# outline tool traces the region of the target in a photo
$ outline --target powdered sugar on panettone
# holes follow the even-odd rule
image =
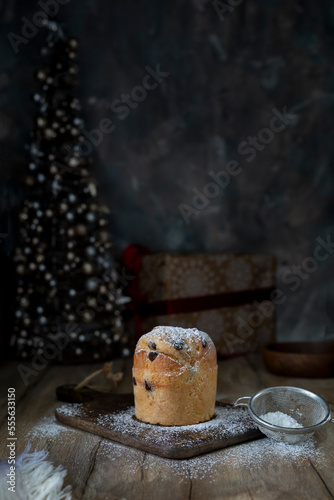
[[[215,346],[208,334],[195,328],[185,328],[170,326],[156,326],[152,331],[142,336],[137,343],[137,348],[144,348],[149,351],[152,350],[163,353],[174,358],[182,365],[185,363],[194,366],[197,360],[202,358],[208,356],[210,352],[215,351]]]
[[[170,326],[156,326],[150,333],[156,335],[162,341],[168,341],[174,343],[181,340],[185,342],[189,346],[194,342],[198,342],[211,340],[208,334],[204,332],[200,331],[196,328],[185,328]]]

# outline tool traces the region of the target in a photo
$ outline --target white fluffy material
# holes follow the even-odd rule
[[[29,443],[23,453],[17,457],[15,466],[16,478],[15,493],[8,490],[9,484],[7,483],[9,470],[9,466],[6,460],[0,463],[0,493],[1,500],[12,500],[13,498],[21,500],[71,500],[71,486],[67,486],[63,488],[64,479],[67,472],[62,466],[54,467],[52,463],[46,460],[48,452],[43,450],[39,451],[29,452],[31,447]]]

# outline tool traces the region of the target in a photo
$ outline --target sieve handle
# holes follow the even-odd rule
[[[233,406],[243,406],[248,407],[248,403],[251,398],[252,397],[241,397],[236,400]],[[248,402],[243,402],[243,400],[245,400]]]

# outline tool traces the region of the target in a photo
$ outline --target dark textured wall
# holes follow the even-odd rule
[[[287,299],[278,309],[279,338],[322,338],[326,324],[328,334],[334,333],[333,298],[334,256],[330,247],[322,263],[310,260],[320,238],[329,239],[333,233],[334,89],[334,6],[331,1],[261,0],[214,2],[204,0],[159,2],[151,0],[109,2],[105,0],[72,0],[59,8],[59,17],[69,33],[81,37],[81,89],[87,132],[98,128],[103,117],[112,120],[115,130],[105,134],[96,149],[95,172],[100,181],[103,194],[111,209],[111,222],[117,252],[133,241],[156,250],[273,252],[278,258],[278,285]],[[23,16],[30,20],[40,8],[37,3],[3,0],[1,4],[0,143],[2,158],[0,182],[1,207],[15,207],[20,196],[19,180],[26,163],[24,145],[28,138],[34,111],[29,96],[34,84],[33,71],[39,63],[39,48],[43,41],[43,30],[19,46],[17,55],[8,38],[8,32],[22,35]],[[144,77],[158,67],[164,74],[156,87],[145,93],[136,87],[155,80]],[[211,171],[224,176],[225,187],[207,186],[213,181]],[[231,170],[230,159],[238,162],[229,179],[221,172]],[[272,118],[280,113],[285,116],[284,121]],[[127,93],[133,96],[124,108]],[[187,223],[180,210],[189,214]],[[304,266],[304,272],[291,266]],[[198,192],[212,197],[205,199]]]

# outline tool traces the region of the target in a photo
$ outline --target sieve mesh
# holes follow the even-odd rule
[[[329,421],[331,417],[330,409],[327,403],[319,396],[309,391],[300,388],[285,386],[278,386],[264,389],[256,393],[250,398],[239,398],[249,400],[247,405],[251,415],[258,425],[260,430],[266,435],[276,440],[287,442],[292,444],[306,439],[312,435],[315,429],[320,427]],[[270,412],[277,412],[277,410],[292,417],[304,427],[302,428],[285,428],[265,422],[261,419],[261,415]]]
[[[251,404],[251,408],[258,417],[262,414],[279,411],[289,415],[296,419],[303,427],[307,427],[315,425],[326,418],[328,411],[326,407],[308,395],[294,391],[288,388],[277,388],[276,390],[255,396]]]

